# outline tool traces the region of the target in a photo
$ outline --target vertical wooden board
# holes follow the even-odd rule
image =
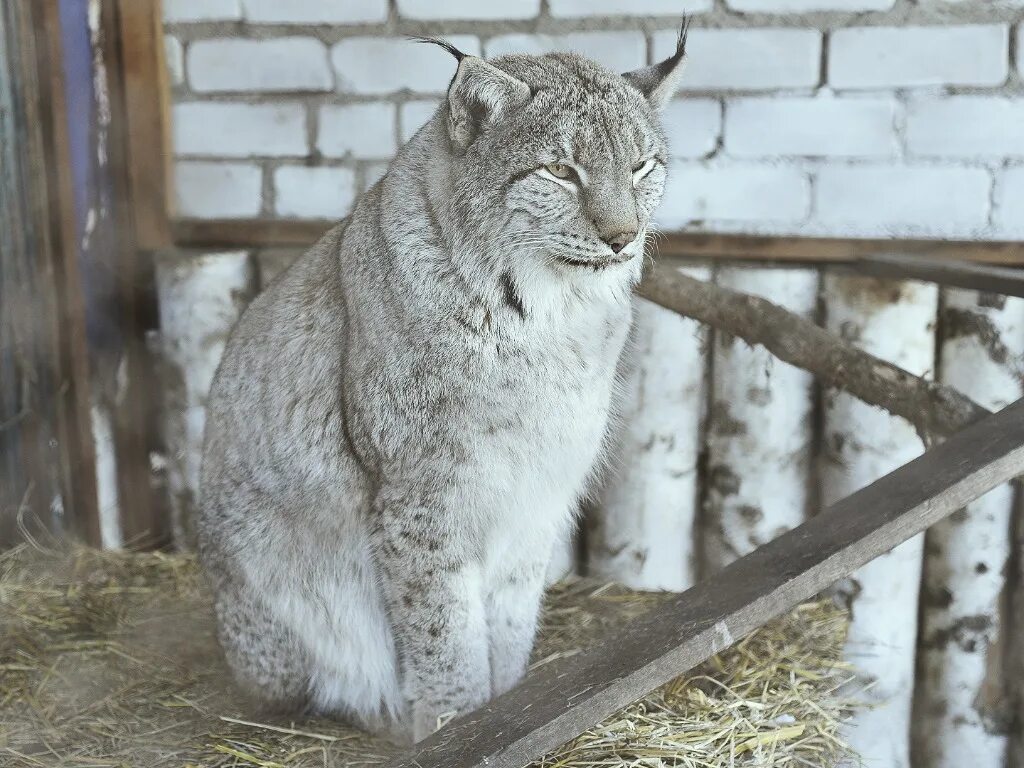
[[[162,27],[162,4],[160,0],[115,0],[119,19],[120,64],[124,95],[129,184],[131,189],[130,202],[138,248],[150,251],[171,245],[168,190],[170,149],[169,128],[169,86],[165,60]]]
[[[1008,485],[995,489],[928,531],[926,545],[921,634],[914,725],[915,765],[924,768],[952,768],[966,765],[1003,766],[1006,756],[1009,729],[1013,715],[1004,663],[1008,636],[1007,573],[1010,563],[1014,490]],[[941,315],[940,381],[963,392],[988,409],[1001,409],[1023,395],[1021,380],[1024,346],[1024,300],[960,289],[946,289]]]
[[[231,329],[255,292],[256,278],[252,260],[246,251],[188,256],[177,254],[161,256],[156,269],[160,311],[160,346],[162,355],[165,410],[164,433],[167,455],[166,475],[171,501],[172,533],[176,544],[185,550],[195,547],[194,515],[198,491],[206,403],[211,383]]]
[[[870,689],[865,693],[876,706],[858,713],[842,734],[867,763],[881,768],[910,768],[910,731],[923,537],[917,536],[863,567],[839,587],[849,606],[852,618],[845,653]],[[917,375],[931,375],[934,364],[934,331],[939,293],[934,285],[828,274],[824,282],[826,327],[850,342]],[[829,391],[824,398],[824,455],[821,476],[823,502],[831,505],[919,455],[924,447],[910,424],[841,392]]]
[[[706,330],[699,324],[637,298],[634,326],[622,366],[624,384],[620,426],[612,441],[609,468],[588,528],[588,573],[618,580],[636,589],[685,590],[696,580],[697,559],[694,533],[697,504],[697,472],[705,394],[706,362]],[[693,268],[686,272],[705,281],[710,276],[706,268]]]
[[[705,566],[712,572],[801,523],[807,511],[813,432],[813,376],[775,358],[762,347],[753,348],[727,333],[714,331],[711,391],[708,419],[707,511],[701,532]],[[813,319],[817,308],[819,276],[815,270],[726,267],[717,270],[718,285],[764,297],[801,316]]]

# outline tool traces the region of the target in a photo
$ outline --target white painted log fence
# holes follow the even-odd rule
[[[621,369],[627,400],[613,437],[606,482],[586,511],[582,535],[557,547],[548,578],[555,579],[585,562],[588,571],[639,588],[681,590],[803,521],[809,511],[842,498],[919,454],[923,444],[909,424],[840,392],[818,392],[811,376],[739,341],[639,299],[629,356]],[[867,683],[875,705],[847,724],[845,736],[873,768],[907,768],[951,768],[1005,768],[1013,703],[1005,669],[1007,585],[1015,507],[1014,493],[1008,486],[994,490],[960,514],[873,561],[836,588],[853,613],[847,653]],[[782,269],[721,266],[713,277],[722,285],[762,296],[825,325],[832,332],[919,375],[935,376],[991,409],[1002,407],[1023,395],[1024,301],[960,289],[940,291],[932,284],[836,275],[806,268]],[[157,266],[161,331],[168,386],[165,422],[168,479],[179,541],[189,542],[189,508],[195,498],[205,396],[225,339],[255,281],[257,260],[241,252],[162,260]],[[278,270],[281,256],[258,259],[264,281]],[[707,266],[685,270],[700,279],[712,278]]]

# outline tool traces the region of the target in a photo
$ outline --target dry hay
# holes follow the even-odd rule
[[[193,558],[182,555],[110,553],[79,548],[61,555],[21,547],[0,556],[0,765],[153,768],[160,766],[296,768],[331,766],[377,766],[397,753],[394,746],[337,722],[311,719],[296,723],[261,715],[232,688],[214,639],[208,595]],[[631,766],[829,766],[848,754],[836,736],[839,723],[852,709],[838,691],[851,674],[839,658],[848,622],[845,614],[828,601],[808,604],[756,632],[689,675],[681,677],[556,751],[536,765],[563,768]],[[580,580],[558,586],[550,595],[533,667],[573,653],[622,623],[656,606],[663,596]]]

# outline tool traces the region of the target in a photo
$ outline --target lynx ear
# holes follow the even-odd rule
[[[472,143],[484,128],[496,122],[502,115],[527,103],[532,95],[529,86],[479,57],[464,54],[449,43],[435,39],[421,39],[421,41],[435,43],[449,51],[459,62],[458,68],[448,88],[448,129],[451,140],[459,149],[464,149]]]
[[[686,60],[686,45],[690,19],[684,16],[678,35],[676,51],[672,56],[656,64],[622,74],[624,78],[642,92],[652,106],[659,110],[665,107],[675,93],[685,68]]]

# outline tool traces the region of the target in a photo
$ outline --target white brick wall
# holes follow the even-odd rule
[[[1024,8],[1022,0],[649,0],[165,0],[167,65],[174,89],[173,136],[180,163],[179,193],[194,216],[337,216],[348,207],[354,187],[364,190],[382,174],[390,157],[434,113],[457,65],[442,49],[409,41],[405,34],[439,34],[472,55],[577,51],[621,72],[672,54],[681,12],[696,13],[681,94],[666,107],[662,117],[674,164],[664,222],[734,232],[904,236],[1020,236],[1020,166],[1024,166],[1024,112],[1024,21],[1009,8]],[[199,203],[184,200],[198,188]]]
[[[404,103],[400,110],[400,141],[404,144],[422,127],[437,109],[440,100],[432,99],[426,100],[415,100]]]
[[[780,222],[797,224],[805,220],[810,210],[811,186],[806,174],[795,168],[736,163],[718,164],[675,162],[671,165],[662,208],[657,215],[657,221],[664,228],[677,228],[696,221]]]
[[[839,166],[822,169],[818,174],[816,186],[816,209],[818,222],[843,228],[864,228],[907,227],[948,234],[965,234],[984,227],[988,221],[991,180],[987,171],[980,169],[883,166]]]
[[[666,106],[662,118],[671,153],[673,157],[689,158],[702,157],[711,153],[715,150],[722,132],[722,106],[717,100],[707,99],[675,99]]]
[[[972,26],[891,28],[877,27],[843,29],[832,33],[829,63],[829,83],[836,88],[901,88],[948,85],[994,86],[1002,84],[1008,76],[1008,27],[1004,25],[970,25]]]
[[[304,106],[297,104],[268,104],[260,105],[214,102],[188,102],[175,105],[172,113],[174,150],[179,155],[235,157],[260,156],[305,156],[308,151],[306,139],[306,116]]]
[[[726,103],[725,151],[734,157],[810,156],[833,157],[884,157],[894,155],[898,148],[895,129],[896,101],[892,98],[866,98],[854,99],[781,97],[766,97],[733,100]]]
[[[235,20],[241,19],[241,9],[240,0],[163,0],[163,17],[166,22],[171,23]]]
[[[996,224],[1005,232],[1009,233],[1018,238],[1024,238],[1024,166],[1018,166],[1003,170],[998,179],[996,190],[996,207],[995,216]]]
[[[331,61],[337,76],[339,91],[361,94],[384,94],[405,90],[426,93],[441,93],[445,91],[456,69],[455,59],[439,46],[414,42],[403,38],[373,37],[353,37],[341,41],[331,49]],[[445,39],[467,54],[480,55],[479,39],[464,35],[446,35]]]
[[[737,11],[752,13],[804,13],[818,11],[832,11],[855,12],[878,11],[891,9],[895,4],[896,0],[726,0],[728,7]]]
[[[350,168],[285,166],[277,169],[274,174],[275,211],[278,216],[292,218],[319,219],[339,219],[349,212],[356,195],[355,174]]]
[[[373,103],[325,106],[321,109],[317,147],[325,157],[343,157],[350,154],[357,158],[388,158],[396,151],[395,132],[396,108],[391,103]]]
[[[171,35],[164,35],[164,42],[165,62],[167,70],[169,83],[173,86],[180,86],[184,81],[184,54],[183,47],[180,41]]]
[[[506,19],[525,19],[537,16],[540,9],[540,0],[507,0],[500,2],[481,0],[397,0],[397,6],[400,17],[429,20],[440,19],[487,20]]]
[[[242,0],[243,13],[246,20],[255,23],[296,24],[336,24],[381,23],[388,19],[388,0]]]
[[[912,154],[929,157],[983,158],[1024,157],[1024,100],[1001,97],[973,96],[955,96],[944,99],[932,99],[915,102],[909,106],[906,133],[907,149]]]
[[[203,40],[192,43],[187,54],[188,77],[191,87],[198,92],[329,91],[332,87],[332,78],[328,63],[326,46],[314,37],[286,37],[263,40],[221,39]]]
[[[494,37],[485,44],[485,52],[488,58],[510,53],[539,54],[553,52],[576,52],[592,58],[612,71],[622,72],[645,66],[647,45],[644,35],[636,30],[616,32],[586,32],[558,35],[512,34]]]
[[[632,0],[632,2],[621,0],[549,0],[549,8],[552,16],[570,18],[592,16],[665,15],[678,17],[681,13],[692,13],[710,10],[713,6],[713,0]]]
[[[259,215],[261,209],[262,191],[262,172],[258,166],[244,163],[196,162],[186,161],[175,164],[175,198],[177,215],[184,217],[208,218],[251,218]]]
[[[681,86],[683,90],[764,90],[814,87],[820,79],[820,68],[822,35],[816,29],[703,29],[691,31],[688,47],[689,62]],[[674,29],[655,33],[653,37],[653,57],[656,61],[668,57],[675,49],[677,33]]]

